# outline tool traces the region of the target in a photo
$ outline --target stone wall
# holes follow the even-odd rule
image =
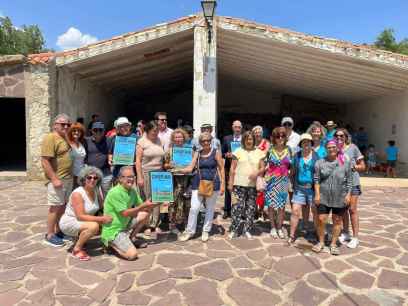
[[[18,63],[20,64],[16,64],[0,66],[0,97],[21,98],[25,98],[24,71],[24,67],[22,63]]]
[[[43,179],[43,174],[41,163],[41,143],[43,138],[46,133],[50,132],[51,121],[55,114],[55,93],[56,89],[55,76],[55,63],[52,62],[47,65],[41,64],[33,65],[29,65],[25,73],[26,97],[26,122],[27,130],[26,134],[27,140],[27,176],[31,179]]]

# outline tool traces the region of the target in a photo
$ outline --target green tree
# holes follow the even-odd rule
[[[408,38],[404,39],[399,42],[396,41],[394,29],[388,28],[379,34],[374,44],[377,48],[389,51],[408,55]]]
[[[44,48],[45,41],[41,31],[37,25],[30,25],[28,26],[24,25],[20,28],[15,27],[9,17],[0,17],[0,55],[22,54],[27,55],[27,54],[43,52]]]

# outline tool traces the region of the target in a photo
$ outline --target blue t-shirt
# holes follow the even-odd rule
[[[388,162],[389,161],[393,161],[397,160],[398,152],[398,148],[394,146],[390,146],[386,148],[386,153]]]
[[[327,142],[333,139],[334,137],[335,132],[336,134],[336,129],[335,129],[331,131],[327,131],[325,139],[326,141]]]
[[[327,152],[324,144],[323,143],[321,144],[320,145],[317,150],[315,148],[314,150],[318,156],[319,159],[323,159],[327,156]]]
[[[304,159],[300,158],[297,171],[297,177],[298,183],[302,185],[309,184],[313,184],[314,169],[313,158],[312,158],[307,162],[305,163]]]

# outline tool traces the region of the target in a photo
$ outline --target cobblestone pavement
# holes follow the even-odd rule
[[[288,247],[283,240],[274,240],[267,235],[268,226],[261,227],[253,241],[241,238],[231,241],[227,240],[226,225],[218,215],[210,242],[204,243],[197,239],[184,243],[175,242],[175,236],[160,235],[158,242],[141,251],[141,256],[137,261],[127,262],[103,253],[97,240],[91,241],[88,246],[93,257],[90,262],[80,262],[69,255],[67,249],[54,249],[43,244],[46,210],[43,184],[36,182],[0,182],[0,305],[64,305],[148,305],[152,306],[203,305],[253,306],[264,305],[408,305],[408,188],[365,188],[361,203],[361,246],[354,250],[341,247],[342,256],[333,257],[326,253],[316,255],[310,252],[310,245],[304,240],[300,240],[298,247]]]

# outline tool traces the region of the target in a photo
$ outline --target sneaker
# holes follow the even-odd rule
[[[341,244],[348,244],[346,243],[350,241],[350,235],[346,233],[342,233],[339,237],[338,239]]]
[[[193,235],[189,234],[191,233],[184,232],[179,238],[178,240],[182,242],[188,241]]]
[[[209,239],[209,233],[207,232],[202,232],[202,236],[201,239],[203,242],[207,242]]]
[[[54,234],[49,238],[48,239],[47,235],[46,233],[44,242],[49,245],[55,247],[63,247],[65,244],[65,242],[59,237],[55,234]]]
[[[284,233],[282,229],[279,229],[277,232],[278,237],[281,239],[285,239],[285,237]]]
[[[248,237],[246,238],[250,240],[254,238],[253,237],[250,233],[251,232],[246,231],[245,234],[246,237]]]
[[[270,232],[270,236],[271,234],[272,238],[277,239],[278,237],[278,236],[277,232],[275,228],[272,228]]]
[[[352,249],[357,248],[358,244],[359,246],[359,242],[358,238],[353,237],[347,245],[347,247]]]
[[[73,242],[75,238],[71,236],[66,235],[61,231],[59,231],[59,232],[55,234],[57,236],[64,241],[68,241]]]
[[[237,237],[237,234],[234,232],[230,232],[230,234],[228,236],[229,239],[231,240]]]
[[[171,229],[170,232],[172,234],[179,235],[180,233],[180,232],[177,227],[175,227]]]

